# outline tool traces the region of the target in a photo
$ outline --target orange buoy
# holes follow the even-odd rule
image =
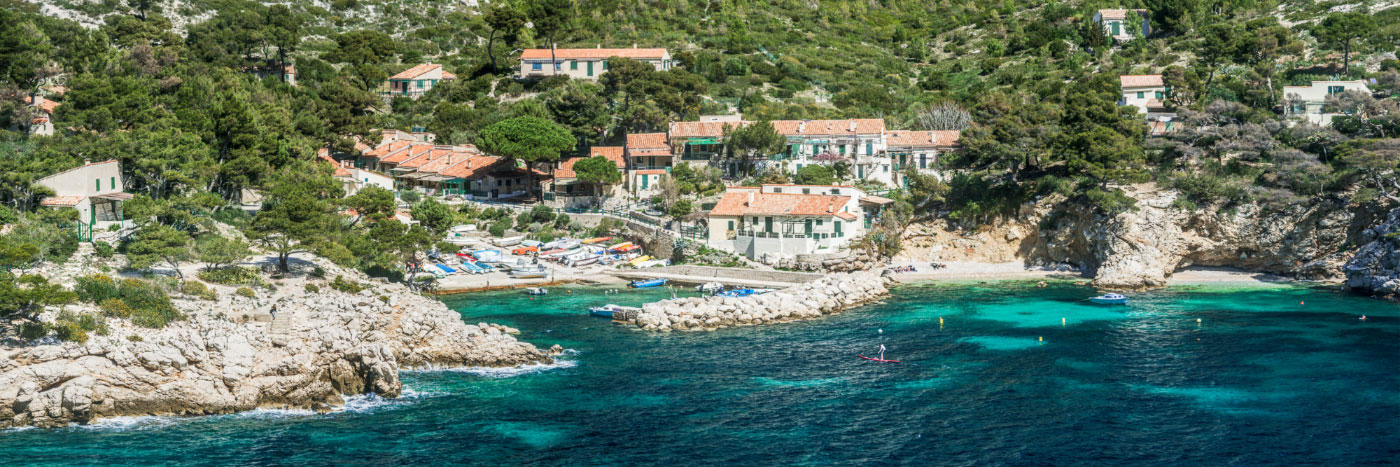
[[[1304,301],[1300,301],[1300,306],[1303,305],[1304,305]]]

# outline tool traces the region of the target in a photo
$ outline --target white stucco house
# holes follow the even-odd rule
[[[390,77],[380,85],[379,91],[380,95],[390,97],[407,97],[415,99],[429,91],[441,81],[455,80],[457,76],[444,70],[442,64],[425,63],[420,64],[398,73]]]
[[[1132,26],[1129,22],[1130,14],[1135,14],[1136,20],[1140,22],[1139,31],[1142,37],[1150,36],[1152,30],[1150,26],[1148,11],[1141,9],[1134,10],[1126,9],[1103,9],[1096,12],[1093,19],[1096,23],[1101,24],[1107,34],[1116,41],[1122,42],[1131,40],[1135,37]]]
[[[630,58],[653,65],[659,71],[665,71],[673,68],[675,64],[666,48],[600,48],[555,48],[551,53],[551,49],[527,49],[522,52],[516,75],[516,79],[541,78],[557,75],[567,76],[572,79],[597,80],[600,75],[608,70],[607,58],[614,57]]]
[[[1367,93],[1372,93],[1364,80],[1353,80],[1349,81],[1314,81],[1308,86],[1283,86],[1285,116],[1296,121],[1307,121],[1316,125],[1325,126],[1330,126],[1333,118],[1339,113],[1325,113],[1323,109],[1327,96],[1348,91],[1355,91]]]
[[[853,186],[771,184],[758,187],[730,187],[708,215],[707,243],[710,247],[743,255],[752,259],[768,262],[809,254],[834,253],[846,248],[852,240],[862,237],[870,227],[870,222],[890,200],[868,195]]]
[[[125,193],[120,164],[116,159],[94,163],[86,162],[81,166],[40,179],[35,183],[53,190],[54,195],[41,200],[40,206],[53,209],[76,209],[79,214],[79,221],[88,226],[99,225],[103,223],[122,222],[122,203],[132,198],[131,194]]]

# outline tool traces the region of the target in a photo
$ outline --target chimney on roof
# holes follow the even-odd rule
[[[808,121],[807,120],[803,120],[803,121],[799,123],[799,126],[797,130],[797,133],[802,134]]]
[[[833,204],[829,203],[828,206],[827,212],[829,213],[834,212],[834,208]]]
[[[601,44],[599,44],[597,45],[596,46],[597,49],[601,49]]]
[[[31,102],[32,106],[37,107],[42,107],[44,101],[44,97],[37,91],[31,92]]]
[[[856,129],[856,122],[853,118],[852,120],[850,120],[849,130],[848,131],[854,132]]]
[[[747,200],[746,206],[752,207],[754,203],[755,199],[755,195],[753,191],[749,191],[748,196],[748,202]]]

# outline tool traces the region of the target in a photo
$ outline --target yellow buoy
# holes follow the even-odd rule
[[[1043,336],[1040,336],[1038,339],[1039,342],[1043,342]]]
[[[1062,317],[1062,326],[1066,326],[1067,325],[1066,318]]]

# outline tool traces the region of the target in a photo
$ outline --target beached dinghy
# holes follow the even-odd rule
[[[543,295],[547,295],[547,289],[540,287],[530,287],[525,289],[525,293],[528,295],[532,295],[536,296]]]
[[[515,236],[513,237],[508,237],[497,239],[493,242],[496,246],[505,247],[516,245],[521,243],[525,238],[524,236]]]

